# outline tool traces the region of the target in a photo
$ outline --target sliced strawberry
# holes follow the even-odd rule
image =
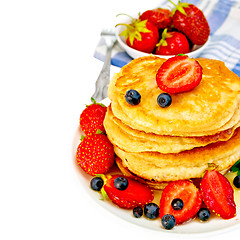
[[[180,55],[170,58],[162,64],[157,73],[156,78],[157,84],[161,90],[162,90],[168,93],[178,93],[182,92],[189,91],[198,86],[202,78],[202,68],[198,62],[196,60],[184,55]]]
[[[131,209],[132,209],[137,206],[143,206],[152,201],[154,197],[153,194],[152,190],[146,185],[137,181],[132,178],[124,176],[128,181],[128,187],[124,190],[118,190],[114,185],[114,180],[121,175],[112,175],[111,177],[107,179],[105,186],[104,184],[104,189],[108,196],[111,201],[115,204],[122,208]]]
[[[163,191],[160,202],[160,210],[159,214],[161,219],[165,214],[169,214],[173,215],[176,221],[176,224],[182,223],[194,217],[199,210],[201,206],[202,202],[202,200],[200,192],[192,182],[187,180],[180,180],[178,181],[174,181],[168,184]],[[180,210],[174,210],[172,206],[172,201],[175,199],[181,199],[183,202],[183,208]]]
[[[203,200],[206,205],[211,211],[216,213],[216,214],[224,219],[229,219],[234,217],[236,213],[236,205],[234,201],[234,192],[232,187],[230,183],[227,178],[217,171],[215,170],[211,170],[213,171],[206,171],[201,182],[200,189],[200,190],[202,194]]]

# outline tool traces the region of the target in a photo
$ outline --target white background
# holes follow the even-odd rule
[[[109,0],[93,1],[55,0],[27,1],[17,1],[9,0],[0,2],[0,128],[0,239],[84,239],[88,237],[99,239],[157,239],[184,238],[149,230],[133,225],[110,213],[94,202],[84,189],[86,188],[79,180],[74,167],[72,155],[73,151],[73,140],[77,129],[81,106],[89,102],[94,89],[94,84],[103,63],[93,58],[94,50],[99,40],[99,35],[102,28],[116,21],[116,14],[121,13],[139,12],[143,9],[157,6],[158,1],[154,0],[145,2],[124,0],[118,1]],[[210,236],[214,239],[224,239],[236,235],[236,231]]]

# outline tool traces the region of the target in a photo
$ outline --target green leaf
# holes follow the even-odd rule
[[[103,107],[107,107],[105,105],[101,103],[97,103],[95,99],[91,97],[91,99],[92,103],[88,105],[86,103],[86,107],[88,107],[94,104],[97,104]]]
[[[101,103],[96,103],[99,105],[103,107],[107,107],[105,105]]]
[[[93,104],[96,104],[96,100],[92,97],[91,96],[91,100]]]
[[[120,33],[119,36],[124,36],[126,40],[128,38],[129,34],[129,33],[128,29],[126,29]]]
[[[104,134],[104,132],[99,129],[98,128],[95,134]]]
[[[104,189],[104,185],[105,185],[107,181],[107,177],[103,174],[97,174],[94,176],[102,178],[104,182],[104,184],[100,191],[101,193],[103,198],[99,200],[106,200],[104,199],[108,198],[108,196],[105,190]]]
[[[178,5],[171,1],[171,0],[167,0],[175,6],[175,7],[172,11],[172,15],[174,15],[177,10],[186,16],[187,16],[186,11],[185,13],[184,7],[188,7],[189,5],[190,4],[183,2],[182,4],[179,0],[178,3]]]
[[[239,166],[236,165],[240,164],[240,160],[238,160],[231,168],[230,170],[233,172],[238,172],[238,175],[240,175],[240,170]]]
[[[104,191],[104,187],[102,187],[101,190],[100,190],[103,198],[99,200],[104,200],[108,198],[108,196],[105,190]]]
[[[83,141],[83,139],[87,136],[82,135],[81,136],[80,140]]]

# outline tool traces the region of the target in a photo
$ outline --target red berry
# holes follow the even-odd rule
[[[167,28],[163,31],[162,36],[162,37],[159,43],[156,45],[157,47],[155,51],[155,54],[160,55],[176,55],[182,53],[182,54],[190,52],[189,45],[189,43],[185,35],[179,32],[167,32]]]
[[[142,20],[147,20],[153,24],[159,29],[164,29],[162,28],[170,27],[172,22],[171,11],[167,9],[163,9],[160,8],[156,9],[148,10],[142,13],[139,18]]]
[[[207,40],[210,34],[210,30],[209,25],[202,11],[192,4],[183,3],[179,3],[178,5],[173,4],[177,7],[173,10],[173,14],[174,13],[172,18],[174,27],[179,31],[183,33],[191,40],[193,44],[199,45],[203,45]]]
[[[162,64],[157,73],[156,78],[157,84],[161,90],[162,90],[168,93],[178,93],[192,90],[194,88],[199,84],[202,78],[202,68],[198,62],[194,59],[192,59],[187,56],[176,56],[171,58],[170,58]]]
[[[92,104],[87,106],[83,111],[80,116],[80,126],[83,132],[87,135],[95,134],[96,133],[98,129],[104,133],[105,133],[105,129],[104,128],[103,123],[107,109],[107,107],[102,104],[99,104],[94,101],[94,103]]]
[[[211,211],[216,213],[216,214],[224,219],[228,219],[233,218],[236,214],[236,205],[234,201],[234,192],[232,187],[230,183],[227,178],[217,171],[215,170],[211,170],[213,171],[206,171],[201,182],[200,186],[200,190],[202,194],[203,200],[206,205]]]
[[[163,191],[160,202],[160,217],[161,219],[164,215],[169,214],[173,215],[176,221],[176,224],[182,223],[186,221],[187,221],[195,216],[200,208],[202,203],[202,200],[200,192],[192,182],[187,180],[181,180],[177,181],[174,181],[168,184]],[[183,208],[180,209],[182,210],[174,210],[172,203],[174,199],[181,199],[183,203]]]
[[[140,206],[142,207],[153,200],[154,196],[152,190],[146,185],[137,181],[132,178],[124,176],[121,176],[122,177],[127,179],[128,181],[128,185],[126,189],[124,190],[118,190],[114,185],[114,181],[117,177],[121,177],[119,176],[121,175],[114,175],[107,179],[105,186],[104,184],[104,189],[108,196],[111,201],[115,204],[122,208],[131,209],[136,208],[134,207]]]
[[[152,53],[155,48],[155,47],[159,40],[159,33],[157,27],[150,22],[146,20],[142,21],[140,19],[136,19],[132,18],[132,20],[130,24],[117,24],[118,27],[118,25],[122,25],[126,26],[126,29],[120,33],[120,36],[124,36],[126,40],[127,45],[137,50],[148,53]]]
[[[93,135],[86,136],[79,145],[77,149],[76,158],[78,163],[85,172],[91,175],[107,173],[109,169],[110,169],[114,162],[114,158],[115,156],[113,146],[105,135],[101,134],[91,134]]]

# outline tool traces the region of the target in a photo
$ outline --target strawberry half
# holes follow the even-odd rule
[[[124,176],[118,175],[113,175],[105,181],[104,189],[107,195],[112,202],[122,208],[128,209],[132,209],[135,207],[140,206],[142,207],[148,203],[150,203],[153,199],[154,198],[152,190],[146,185],[137,181],[132,178]],[[124,190],[118,190],[114,185],[114,180],[118,177],[123,177],[127,179],[128,181],[128,187]]]
[[[161,219],[165,214],[169,214],[173,215],[176,221],[176,224],[182,223],[189,220],[195,216],[199,210],[201,206],[202,202],[202,200],[200,192],[192,182],[187,180],[177,180],[179,181],[174,181],[168,184],[163,191],[160,202],[160,210],[159,214]],[[180,210],[175,210],[172,206],[172,201],[175,199],[181,199],[183,202],[183,208]]]
[[[77,162],[85,172],[91,175],[100,174],[106,173],[110,169],[114,162],[115,155],[114,151],[113,146],[108,139],[104,134],[93,134],[83,138],[82,142],[79,145],[77,149],[76,158]]]
[[[201,182],[200,186],[200,190],[202,194],[203,200],[206,205],[211,211],[216,213],[216,214],[224,219],[228,219],[233,218],[236,214],[236,205],[234,201],[234,192],[232,187],[230,183],[227,178],[217,171],[216,170],[212,170],[210,171],[206,171]]]
[[[196,60],[184,55],[182,56],[179,55],[174,57],[170,58],[162,64],[157,73],[156,78],[157,84],[161,90],[162,90],[168,93],[178,93],[182,92],[189,91],[198,86],[202,78],[202,68],[198,62]]]
[[[87,106],[83,111],[80,116],[80,126],[83,132],[87,135],[95,134],[98,129],[101,131],[105,133],[105,129],[104,128],[103,123],[107,109],[107,108],[105,105],[98,103],[92,98],[92,100],[93,104]]]

